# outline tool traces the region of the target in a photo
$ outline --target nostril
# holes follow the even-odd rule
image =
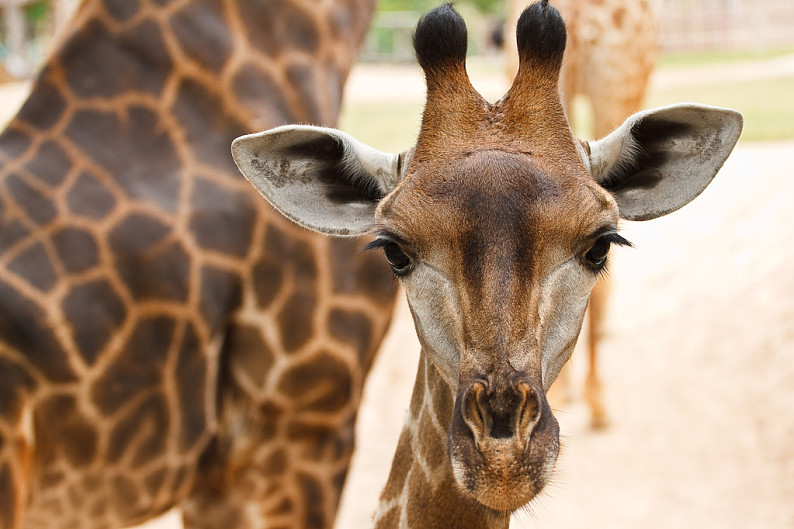
[[[540,420],[543,402],[539,392],[526,382],[521,382],[511,386],[503,386],[502,391],[494,391],[484,380],[475,380],[462,393],[460,402],[462,418],[478,443],[486,439],[509,439],[514,437],[523,439],[529,436]]]
[[[517,385],[522,398],[522,402],[519,409],[519,414],[518,427],[519,431],[529,433],[537,424],[541,418],[542,403],[540,395],[528,383],[522,382]]]
[[[464,393],[463,398],[462,407],[464,420],[476,438],[480,437],[484,434],[486,419],[484,408],[484,402],[486,390],[484,383],[477,381],[470,386],[469,390]]]

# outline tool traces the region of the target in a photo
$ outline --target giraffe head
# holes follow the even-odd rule
[[[466,71],[466,26],[450,5],[434,9],[419,21],[414,46],[427,83],[427,102],[416,147],[398,155],[379,152],[338,131],[306,126],[283,127],[237,139],[232,151],[240,169],[276,208],[305,227],[336,235],[376,234],[369,248],[380,248],[404,287],[423,349],[457,397],[448,431],[448,452],[457,485],[464,494],[492,509],[506,512],[523,506],[543,489],[558,453],[558,427],[544,395],[573,350],[591,290],[613,244],[629,244],[618,233],[618,219],[646,220],[674,211],[696,197],[713,178],[737,142],[743,117],[734,111],[690,104],[640,112],[603,140],[587,143],[574,139],[558,95],[558,79],[565,43],[565,27],[557,11],[543,1],[527,8],[517,26],[521,65],[511,90],[496,104],[487,103],[470,84]]]

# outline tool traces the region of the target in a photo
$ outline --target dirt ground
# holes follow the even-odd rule
[[[794,528],[794,242],[794,174],[792,170],[793,141],[756,144],[741,143],[711,186],[692,204],[668,217],[645,223],[626,223],[624,234],[637,248],[619,249],[611,271],[614,282],[608,333],[604,341],[601,366],[611,421],[609,429],[595,434],[587,428],[587,413],[579,397],[581,382],[574,380],[574,404],[556,411],[564,439],[555,482],[527,511],[515,517],[513,528],[694,528],[705,529]],[[411,389],[419,351],[409,314],[403,304],[367,385],[358,427],[358,447],[336,526],[342,529],[367,528],[387,474]],[[18,102],[7,88],[0,90],[0,123]],[[172,529],[180,524],[174,512],[149,526]],[[573,355],[574,376],[580,380],[586,367],[582,355]]]

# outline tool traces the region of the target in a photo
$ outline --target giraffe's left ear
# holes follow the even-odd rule
[[[306,228],[332,235],[351,236],[362,234],[369,229],[379,200],[395,188],[400,179],[400,155],[380,152],[356,140],[346,133],[333,129],[310,126],[289,125],[237,138],[232,145],[232,155],[237,165],[244,175],[274,207],[287,217]]]
[[[621,217],[631,220],[648,220],[668,214],[682,207],[702,192],[714,178],[733,149],[741,133],[743,122],[742,114],[733,110],[693,104],[681,104],[640,112],[630,117],[623,125],[603,139],[589,143],[590,154],[589,163],[592,177],[614,196],[619,208]]]

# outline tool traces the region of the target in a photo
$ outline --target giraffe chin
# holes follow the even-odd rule
[[[488,446],[483,446],[478,453],[465,462],[458,457],[452,456],[453,473],[460,490],[467,496],[488,508],[501,512],[514,511],[523,507],[539,494],[546,484],[556,461],[558,450],[558,444],[555,437],[554,443],[544,449],[535,450],[531,448],[532,443],[528,443],[525,449],[515,446],[509,446],[509,442],[498,442]],[[459,452],[468,451],[459,444],[452,451]]]
[[[450,427],[448,449],[455,480],[461,492],[467,497],[490,509],[501,512],[512,512],[525,506],[540,493],[549,480],[559,452],[559,427],[546,401],[543,397],[539,402],[541,411],[539,419],[529,427],[515,432],[510,437],[496,437],[485,435],[469,422],[461,419],[462,414],[456,412]]]

